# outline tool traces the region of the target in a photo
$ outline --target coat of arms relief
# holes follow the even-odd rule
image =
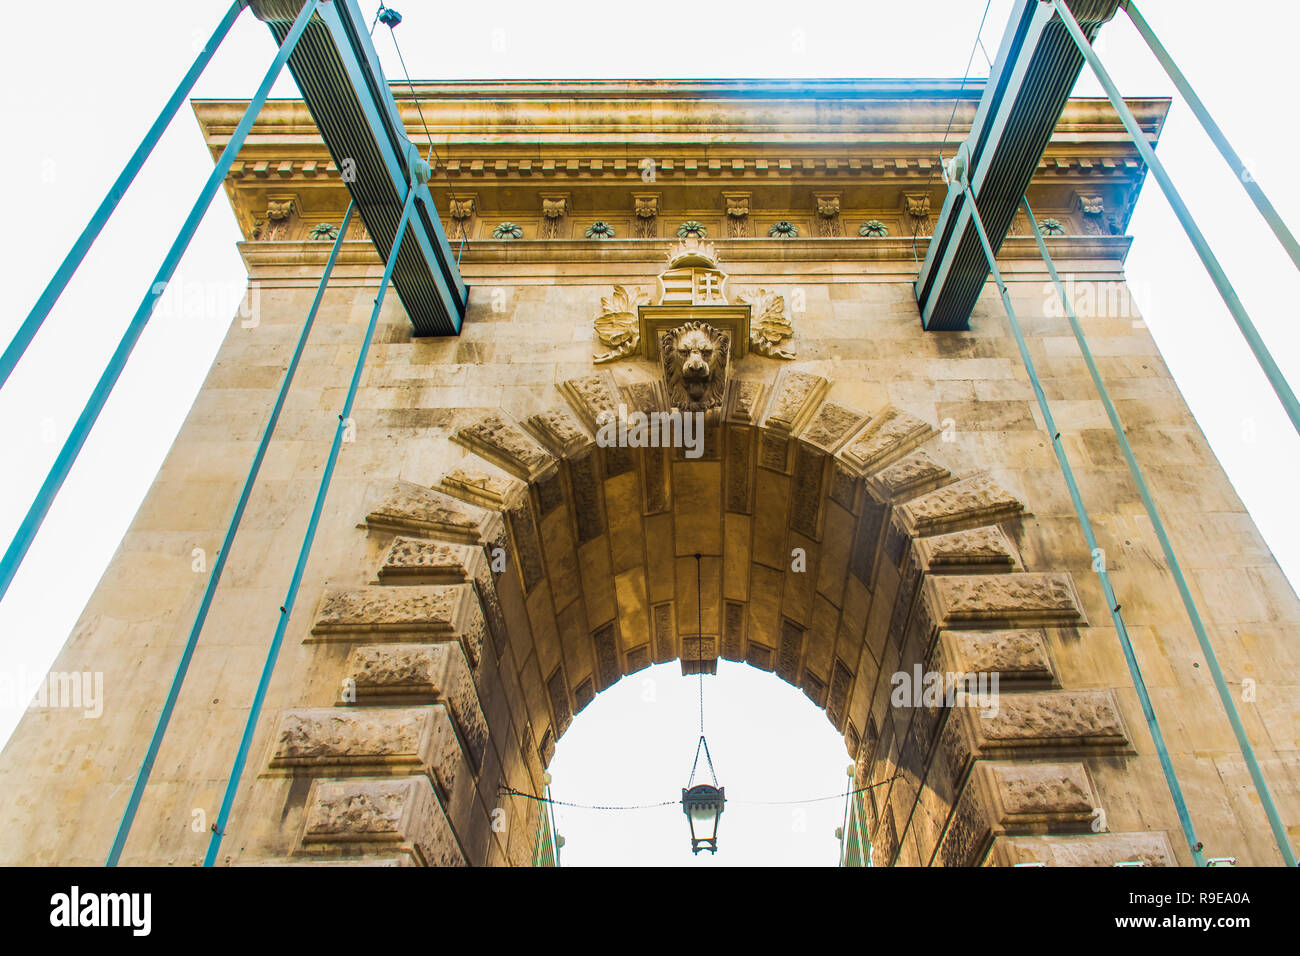
[[[740,359],[751,351],[770,358],[793,360],[795,354],[788,344],[794,335],[784,296],[765,289],[741,291],[733,299],[728,296],[728,275],[720,269],[714,245],[688,237],[667,251],[667,269],[658,275],[656,301],[640,289],[615,285],[610,296],[601,298],[601,312],[594,321],[595,333],[607,351],[592,356],[596,365],[636,356],[662,364],[665,391],[671,406],[685,411],[710,410],[721,406],[732,355]]]

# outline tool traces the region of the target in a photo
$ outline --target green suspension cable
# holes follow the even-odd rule
[[[140,769],[137,774],[113,844],[106,863],[110,867],[118,864],[180,692],[248,502],[282,411],[352,218],[354,204],[350,202],[323,271],[321,279],[266,423],[224,538],[212,567],[202,598]]]
[[[1091,554],[1098,554],[1097,542],[1081,495],[1029,351],[977,207],[964,169],[957,184],[964,190],[971,216],[1000,296],[1053,445],[1054,450]],[[1197,838],[1175,770],[1168,752],[1108,574],[1104,566],[1093,563],[1102,587],[1117,634],[1187,842],[1196,866],[1203,866],[1202,845]]]
[[[1178,192],[1173,182],[1111,78],[1065,3],[1060,0],[1050,0],[1078,49],[1086,59],[1122,121],[1134,144],[1164,193],[1210,277],[1297,432],[1300,432],[1300,402],[1255,327],[1222,267]]]
[[[1217,148],[1296,267],[1300,270],[1300,244],[1283,220],[1225,136],[1170,55],[1131,0],[1126,0],[1120,4],[1125,9],[1138,32],[1145,40]]]
[[[345,428],[351,413],[379,316],[419,190],[416,177],[412,176],[393,242],[342,408],[338,415],[332,443],[319,483],[318,490],[286,596],[282,605],[236,755],[226,785],[217,821],[213,825],[209,844],[203,866],[214,866],[223,839],[261,711],[311,550],[338,457]]]
[[[1151,521],[1203,653],[1251,776],[1279,849],[1287,866],[1296,866],[1296,861],[1283,825],[1235,705],[1203,623],[1154,501],[1101,376],[1079,320],[1071,304],[1065,287],[1057,271],[1027,199],[1022,199],[1022,204],[1033,231],[1039,250],[1063,304],[1065,312],[1090,374],[1107,414],[1147,514]]]

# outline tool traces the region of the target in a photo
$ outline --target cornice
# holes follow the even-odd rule
[[[579,263],[587,265],[643,263],[651,275],[660,270],[665,253],[674,243],[661,239],[613,239],[600,241],[558,239],[550,240],[474,240],[466,243],[461,256],[461,264],[560,264]],[[929,239],[917,238],[914,250],[911,238],[810,238],[785,240],[773,239],[711,240],[721,262],[837,262],[912,261],[925,255]],[[318,270],[326,261],[333,243],[326,241],[244,241],[237,245],[249,273],[276,267],[308,266]],[[1077,236],[1048,238],[1046,242],[1054,260],[1096,260],[1124,262],[1132,240],[1126,236]],[[380,266],[380,260],[369,241],[345,240],[338,261],[339,267]],[[999,252],[999,260],[1040,260],[1035,239],[1007,236]]]
[[[486,135],[496,144],[548,142],[553,144],[646,142],[661,143],[770,143],[789,147],[790,135],[814,133],[819,143],[938,142],[963,136],[974,117],[977,103],[968,97],[786,98],[751,97],[728,99],[605,97],[590,99],[556,90],[549,96],[514,96],[511,87],[502,86],[503,93],[459,98],[453,92],[415,101],[405,89],[394,91],[407,132],[418,145],[433,140],[436,146],[481,143]],[[268,137],[280,143],[320,141],[312,118],[301,100],[268,100],[248,138],[251,146]],[[1128,138],[1117,115],[1105,99],[1075,99],[1066,104],[1055,136],[1124,142]],[[219,149],[239,123],[246,100],[195,100],[192,104],[209,145]],[[1169,99],[1135,98],[1127,101],[1148,136],[1158,136],[1169,107]]]

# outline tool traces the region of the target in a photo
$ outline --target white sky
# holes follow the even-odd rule
[[[984,5],[978,1],[773,3],[713,4],[667,0],[652,4],[449,4],[403,0],[398,34],[408,66],[417,78],[962,76]],[[0,181],[10,183],[0,247],[0,340],[8,341],[122,165],[228,5],[224,0],[179,3],[63,1],[55,30],[32,18],[0,33],[4,148],[0,148]],[[7,739],[33,689],[63,644],[155,475],[212,361],[245,286],[233,214],[219,194],[0,609],[0,739]],[[0,547],[6,546],[212,166],[193,115],[184,108],[0,396],[4,465],[0,472]],[[1300,546],[1290,494],[1300,468],[1300,443],[1153,181],[1149,179],[1129,230],[1136,238],[1127,266],[1137,301],[1188,404],[1289,578],[1300,580]],[[797,691],[768,674],[727,664],[709,683],[710,742],[730,799],[717,863],[835,863],[842,800],[810,805],[797,823],[790,810],[744,806],[739,800],[795,799],[843,792],[847,759],[828,721]],[[1207,0],[1143,0],[1143,10],[1288,223],[1300,229],[1300,179],[1288,172],[1297,148],[1290,99],[1300,5],[1275,0],[1251,5],[1252,16],[1231,16]],[[555,798],[584,803],[647,803],[679,795],[694,747],[694,682],[681,679],[672,666],[640,673],[597,698],[562,740],[553,766]],[[1158,149],[1276,358],[1292,382],[1300,385],[1300,278],[1184,105],[1176,100]],[[565,862],[680,863],[691,859],[680,809],[624,814],[559,810]],[[197,97],[249,97],[274,53],[269,31],[246,11],[195,90]],[[1122,13],[1103,32],[1098,48],[1126,96],[1172,95],[1173,88]],[[993,0],[982,38],[994,56],[1012,2]],[[380,26],[375,42],[390,79],[402,76],[390,39]],[[1086,69],[1075,95],[1102,95]],[[274,95],[298,96],[286,70]],[[987,73],[985,57],[977,51],[971,74]]]

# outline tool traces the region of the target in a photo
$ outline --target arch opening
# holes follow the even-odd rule
[[[722,660],[716,676],[704,677],[706,735],[719,785],[725,788],[727,803],[720,820],[718,853],[691,855],[688,827],[680,803],[623,811],[604,811],[565,806],[566,802],[609,807],[677,801],[689,775],[699,733],[697,676],[682,677],[677,662],[655,665],[625,677],[597,697],[564,734],[549,767],[556,830],[564,837],[561,865],[774,865],[835,866],[841,849],[835,832],[844,822],[847,759],[842,738],[800,691],[753,667]],[[702,757],[696,781],[711,779]],[[833,798],[797,804],[784,802],[829,796]]]
[[[272,773],[383,772],[369,781],[317,780],[307,798],[297,852],[340,856],[366,851],[342,809],[386,800],[399,820],[409,813],[423,820],[422,847],[403,830],[392,837],[405,858],[422,863],[527,862],[539,804],[508,791],[539,794],[557,742],[598,693],[653,665],[679,661],[680,672],[714,671],[719,661],[744,662],[799,687],[842,736],[864,798],[863,821],[875,865],[973,865],[1041,860],[1173,859],[1165,834],[1109,834],[1088,766],[1093,759],[1134,754],[1113,688],[1062,688],[1052,654],[1086,624],[1070,572],[1027,566],[1020,549],[1022,504],[987,474],[958,475],[943,463],[941,436],[931,425],[893,405],[869,413],[828,399],[833,383],[810,371],[786,365],[775,377],[739,377],[728,384],[724,411],[708,424],[703,456],[688,458],[683,449],[603,447],[594,440],[597,416],[620,405],[647,412],[665,407],[655,383],[601,372],[560,384],[569,408],[551,407],[516,419],[494,410],[461,426],[452,437],[470,453],[433,488],[401,482],[378,491],[365,516],[364,563],[378,572],[370,585],[326,590],[309,639],[338,647],[350,699],[345,710],[286,712],[273,747]],[[953,697],[952,678],[989,679],[997,699]],[[949,693],[925,694],[936,674]],[[696,554],[701,554],[700,602],[697,598]]]

